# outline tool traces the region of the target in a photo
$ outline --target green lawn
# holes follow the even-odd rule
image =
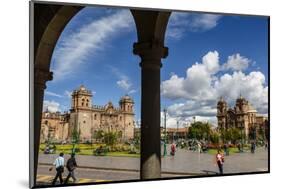
[[[105,144],[77,144],[76,147],[80,149],[80,152],[76,152],[77,155],[93,155],[93,151],[101,146],[105,146]],[[140,157],[140,154],[138,153],[134,154],[130,154],[129,151],[117,151],[113,152],[108,152],[107,151],[106,156],[110,156],[127,157]],[[67,144],[61,145],[62,144],[57,144],[56,147],[56,154],[58,154],[61,152],[63,152],[65,154],[71,154],[73,146],[71,144]],[[46,145],[44,144],[40,144],[40,151],[42,154],[44,150]]]
[[[111,156],[124,157],[132,157],[139,158],[140,156],[140,154],[138,153],[134,154],[130,154],[130,153],[126,151],[124,152],[109,152],[108,151],[107,156]]]
[[[239,153],[238,148],[234,147],[235,148],[229,148],[229,153],[230,155],[235,153]],[[209,149],[208,151],[208,155],[209,154],[215,155],[217,153],[217,149]],[[248,147],[244,147],[244,151],[247,151],[248,149]]]

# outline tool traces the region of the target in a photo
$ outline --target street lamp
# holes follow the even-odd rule
[[[166,116],[167,110],[165,107],[163,111],[164,111],[164,144],[163,148],[164,146],[164,151],[163,156],[166,156],[167,155],[166,142],[167,138],[166,125]]]
[[[179,121],[177,119],[177,130],[176,131],[177,141],[178,143],[179,135],[178,131],[179,125]]]

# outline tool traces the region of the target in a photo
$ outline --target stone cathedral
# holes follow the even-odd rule
[[[247,139],[249,135],[252,128],[253,129],[261,129],[266,130],[268,126],[267,124],[268,120],[268,118],[262,115],[259,115],[256,110],[252,106],[245,98],[240,95],[240,96],[236,101],[234,108],[228,107],[228,105],[226,101],[221,97],[217,104],[217,112],[218,128],[220,129],[222,128],[227,129],[233,127],[241,129],[244,133]]]
[[[57,142],[71,142],[72,134],[74,130],[80,133],[80,142],[87,142],[91,141],[94,137],[96,132],[100,130],[107,132],[117,132],[119,136],[121,136],[124,142],[125,141],[133,138],[134,134],[134,128],[135,124],[134,115],[134,101],[130,96],[126,95],[121,98],[119,102],[119,107],[114,107],[112,102],[108,102],[105,106],[92,105],[92,92],[82,85],[77,89],[72,92],[72,97],[71,108],[69,112],[63,114],[59,112],[53,113],[47,111],[42,113],[41,130],[41,135],[40,142],[43,143],[50,139]]]

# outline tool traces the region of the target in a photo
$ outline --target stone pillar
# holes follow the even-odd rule
[[[36,183],[37,170],[38,160],[39,150],[40,140],[41,122],[42,114],[43,102],[44,94],[44,90],[46,87],[46,83],[48,80],[52,80],[52,73],[47,70],[41,69],[39,68],[35,68],[34,73],[34,103],[33,105],[34,111],[30,113],[34,113],[33,122],[33,126],[31,123],[31,133],[31,137],[33,137],[33,146],[31,143],[31,147],[34,147],[33,152],[34,161],[31,163],[34,163],[33,167],[34,169],[34,177],[33,181],[35,185]]]
[[[165,58],[168,53],[168,48],[164,47],[163,42],[159,42],[156,40],[149,42],[140,42],[134,44],[134,54],[141,56],[141,61],[140,65],[141,69],[141,157],[140,178],[143,180],[148,179],[161,178],[161,156],[160,133],[160,78],[161,58]]]

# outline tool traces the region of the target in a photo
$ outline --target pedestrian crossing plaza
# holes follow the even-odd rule
[[[55,176],[49,175],[38,175],[37,178],[37,183],[51,183],[53,181],[54,177]],[[109,182],[112,180],[107,180],[95,179],[83,178],[79,178],[77,182],[75,183],[86,183],[101,182]],[[68,183],[73,183],[73,182],[70,178],[70,182]],[[66,178],[67,177],[63,177],[64,181]]]

